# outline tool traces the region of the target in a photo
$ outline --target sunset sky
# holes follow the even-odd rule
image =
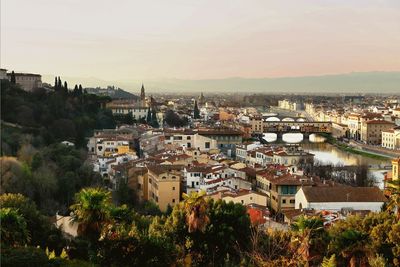
[[[196,79],[215,79],[231,77],[242,77],[247,78],[301,76],[373,71],[400,71],[400,0],[394,0],[326,0],[322,1],[302,0],[285,1],[185,0],[132,1],[128,0],[105,1],[97,0],[1,0],[1,67],[18,71],[26,71],[44,74],[86,77],[94,77],[107,80],[139,80],[163,78]]]

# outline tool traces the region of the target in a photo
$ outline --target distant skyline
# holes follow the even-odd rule
[[[270,1],[266,0],[242,1],[229,0],[213,1],[164,0],[148,1],[40,0],[1,0],[1,67],[12,70],[70,77],[92,77],[107,81],[163,81],[171,79],[190,80],[224,79],[233,77],[252,78],[267,78],[313,76],[359,72],[386,71],[400,71],[400,0],[324,0]]]

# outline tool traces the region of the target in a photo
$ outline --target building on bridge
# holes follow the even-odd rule
[[[252,128],[252,132],[256,134],[268,133],[288,133],[292,132],[307,133],[311,134],[312,133],[332,133],[332,122],[317,122],[295,121],[267,121],[261,118],[252,118],[251,123]]]

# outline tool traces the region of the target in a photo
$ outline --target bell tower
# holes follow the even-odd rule
[[[143,84],[142,83],[141,92],[140,98],[143,104],[144,102],[145,104],[145,89]]]

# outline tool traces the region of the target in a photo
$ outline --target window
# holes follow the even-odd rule
[[[282,203],[285,204],[286,203],[286,199],[282,199]]]
[[[152,179],[149,179],[149,184],[152,184]]]
[[[166,176],[163,176],[162,179],[166,179]]]
[[[295,202],[294,198],[293,200],[292,198],[290,201],[291,204],[294,204]]]
[[[286,195],[292,195],[296,194],[297,190],[297,186],[291,185],[284,185],[282,186],[281,187],[281,194]]]
[[[210,142],[205,142],[205,148],[208,149],[210,148]]]
[[[191,136],[187,136],[187,140],[191,140]]]
[[[175,187],[172,187],[172,190],[175,190]]]
[[[190,148],[191,148],[191,143],[187,143],[187,147]]]
[[[175,199],[172,199],[172,203],[175,203]]]

